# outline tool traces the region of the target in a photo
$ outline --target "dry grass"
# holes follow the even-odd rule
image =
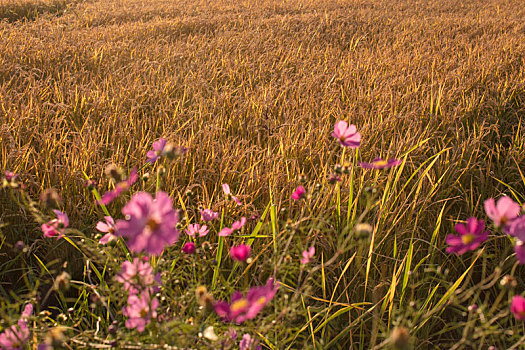
[[[0,169],[9,169],[25,175],[35,193],[49,186],[61,189],[69,215],[78,221],[93,207],[82,186],[82,171],[100,180],[104,167],[112,162],[130,167],[142,162],[153,141],[161,135],[192,150],[182,163],[169,168],[164,187],[176,193],[196,184],[203,204],[209,204],[219,196],[220,183],[229,182],[247,204],[246,213],[254,212],[268,204],[270,188],[278,208],[286,205],[300,172],[322,183],[335,161],[333,140],[328,136],[335,121],[343,118],[357,125],[364,138],[359,157],[366,161],[377,156],[407,156],[407,165],[397,187],[401,198],[381,207],[370,220],[379,221],[382,228],[375,251],[380,255],[390,255],[393,233],[399,242],[414,236],[429,241],[442,206],[447,203],[437,245],[442,245],[444,234],[452,228],[449,221],[481,211],[480,200],[507,189],[499,180],[523,194],[525,190],[517,168],[525,162],[523,123],[525,115],[525,9],[520,0],[410,1],[355,0],[235,1],[104,0],[72,3],[60,15],[45,13],[12,23],[5,14],[9,5],[0,1],[0,27]],[[327,195],[315,205],[318,212],[333,212],[334,201]],[[359,193],[370,181],[368,175],[359,172],[356,182]],[[418,166],[443,150],[425,174]],[[413,172],[425,175],[403,187]],[[371,182],[383,189],[386,176]]]

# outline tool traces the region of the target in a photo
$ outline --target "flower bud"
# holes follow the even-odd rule
[[[70,284],[71,277],[67,272],[63,271],[56,279],[54,283],[54,289],[57,290],[68,290],[70,286],[69,282]]]
[[[390,338],[391,342],[395,350],[407,350],[411,348],[410,341],[410,335],[408,329],[404,327],[396,327],[391,331]]]
[[[52,188],[48,188],[41,193],[40,198],[42,205],[48,208],[57,208],[61,205],[62,201],[56,190]]]

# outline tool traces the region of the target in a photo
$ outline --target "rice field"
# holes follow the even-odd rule
[[[30,319],[26,348],[40,343],[57,348],[106,348],[327,349],[520,349],[525,341],[524,326],[512,298],[525,292],[518,218],[500,218],[484,204],[487,199],[511,198],[521,205],[525,200],[525,8],[519,0],[345,0],[247,1],[111,0],[0,0],[0,170],[19,174],[14,180],[6,172],[0,195],[0,320],[0,339],[18,319]],[[177,215],[177,239],[151,255],[123,232],[116,245],[101,245],[97,223],[110,216],[122,227],[139,195],[156,211],[144,193],[167,194]],[[145,330],[130,326],[132,290],[115,280],[125,261],[146,257],[153,272],[162,274],[162,285],[150,297]],[[484,220],[489,233],[481,245],[464,254],[447,252],[448,236],[471,216]],[[221,309],[234,291],[246,292],[254,287],[269,301],[256,317],[241,321]],[[47,238],[41,225],[60,219],[41,193],[53,187],[61,198],[56,208],[68,216],[64,240],[52,238],[65,227],[53,226]],[[355,125],[361,137],[358,147],[346,147],[331,134],[339,120]],[[154,143],[162,138],[179,151],[174,161],[161,146],[158,160],[147,162]],[[128,176],[129,183],[110,205],[96,203]],[[389,169],[368,169],[361,164],[377,158],[401,160]],[[210,229],[205,238],[184,233],[198,222]],[[231,247],[250,246],[249,258],[234,260]],[[209,223],[200,214],[205,207],[220,215]],[[31,317],[21,311],[28,302],[35,307]],[[68,291],[57,283],[66,271]],[[106,170],[114,164],[123,170],[116,175]],[[220,236],[223,228],[232,228],[233,235]],[[138,170],[136,181],[129,181],[134,168]],[[240,343],[244,333],[252,340]],[[230,195],[221,184],[230,184]],[[152,300],[160,303],[155,313]]]

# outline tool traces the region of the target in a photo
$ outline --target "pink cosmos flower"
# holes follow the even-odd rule
[[[173,208],[171,199],[165,192],[159,191],[154,199],[149,193],[141,192],[134,194],[130,201],[123,207],[122,212],[129,220],[118,220],[115,226],[117,235],[128,238],[128,245],[131,251],[136,252],[144,252],[155,255],[160,254],[166,246],[171,245],[177,241],[179,237],[179,232],[175,227],[178,220],[178,214]]]
[[[242,217],[240,221],[235,221],[232,225],[232,227],[231,227],[233,231],[241,229],[246,223],[247,221],[246,217]]]
[[[218,233],[218,237],[219,236],[223,237],[231,235],[233,232],[240,229],[246,224],[247,220],[245,217],[242,217],[240,221],[236,221],[233,223],[231,228],[225,227]]]
[[[100,201],[98,201],[98,204],[103,205],[107,205],[119,196],[122,192],[126,191],[138,180],[138,176],[136,168],[133,168],[130,173],[128,179],[120,182],[116,184],[114,189],[103,194]]]
[[[4,332],[0,333],[0,348],[3,350],[21,350],[26,348],[25,346],[29,339],[30,334],[29,330],[27,326],[27,321],[33,312],[33,308],[32,304],[26,304],[17,325],[13,325],[10,327],[4,330]]]
[[[135,257],[132,262],[126,260],[122,263],[120,271],[116,277],[117,281],[124,284],[124,289],[128,291],[131,294],[137,294],[141,291],[151,287],[154,287],[156,283],[160,283],[160,274],[154,275],[152,267],[148,261],[142,261]]]
[[[312,258],[314,257],[315,253],[315,248],[316,247],[312,246],[307,250],[302,251],[302,255],[301,264],[305,265],[309,263]]]
[[[190,224],[186,230],[185,231],[189,236],[193,237],[197,236],[198,237],[202,237],[206,236],[209,232],[209,230],[206,225],[200,226],[202,225],[196,224]]]
[[[336,138],[342,146],[353,148],[359,147],[361,139],[361,135],[357,131],[356,125],[351,124],[350,127],[346,121],[338,121],[334,127],[334,131],[331,135]]]
[[[278,282],[276,285],[271,277],[267,282],[265,286],[256,287],[252,287],[245,296],[239,292],[234,292],[231,297],[231,304],[224,301],[219,301],[215,303],[214,308],[217,315],[227,322],[234,322],[238,324],[242,323],[247,320],[255,318],[258,313],[266,306],[268,302],[272,300],[278,289]]]
[[[104,216],[104,218],[106,222],[99,221],[96,226],[96,229],[101,232],[106,233],[99,241],[100,244],[106,244],[112,241],[115,241],[117,238],[114,233],[115,233],[115,224],[114,219],[110,216]]]
[[[217,219],[219,217],[219,213],[217,212],[215,212],[209,209],[205,209],[200,211],[202,221],[207,222]]]
[[[296,201],[301,199],[305,197],[306,192],[305,188],[301,185],[296,188],[292,195],[292,199]]]
[[[239,344],[239,350],[259,350],[263,348],[260,345],[256,346],[256,340],[250,336],[251,335],[247,333],[243,335],[242,339]]]
[[[497,228],[501,225],[505,225],[511,220],[515,218],[519,215],[520,209],[520,205],[512,200],[510,197],[505,196],[500,198],[496,205],[493,198],[487,199],[484,203],[485,210],[488,217],[494,221],[494,224]]]
[[[41,227],[44,237],[53,237],[57,236],[57,240],[63,237],[65,230],[69,224],[69,220],[66,213],[57,210],[53,210],[57,218],[50,221],[45,224],[42,224]]]
[[[525,215],[522,215],[508,222],[506,226],[503,229],[504,232],[512,236],[517,238],[522,241],[525,241]]]
[[[474,250],[483,242],[488,238],[488,232],[484,230],[484,222],[473,217],[472,217],[467,220],[466,225],[460,223],[456,224],[455,229],[458,235],[449,234],[446,238],[446,243],[450,246],[445,250],[449,253],[456,253],[457,255],[461,255],[470,250]]]
[[[370,163],[362,162],[358,162],[358,165],[362,167],[362,168],[371,169],[380,169],[389,168],[400,164],[403,162],[399,159],[395,159],[393,158],[388,160],[384,160],[381,158],[376,158]]]
[[[185,243],[182,249],[182,251],[186,254],[194,254],[196,250],[196,247],[194,243],[192,242],[189,242]]]
[[[128,305],[122,309],[123,314],[128,317],[125,324],[126,328],[136,328],[139,332],[143,332],[146,325],[150,323],[152,318],[156,318],[157,314],[156,310],[160,304],[157,298],[151,298],[151,294],[147,291],[141,293],[140,296],[134,294],[129,296],[127,301]]]
[[[512,300],[510,309],[511,311],[514,315],[516,319],[523,321],[525,321],[525,298],[518,295],[515,295]]]
[[[229,252],[232,259],[236,261],[241,261],[243,262],[247,260],[250,255],[251,251],[250,245],[246,245],[242,244],[244,245],[235,246],[231,247]]]
[[[11,181],[15,180],[18,176],[18,174],[16,174],[10,171],[5,171],[5,176],[6,180],[10,182]]]
[[[520,265],[521,264],[525,264],[525,244],[523,241],[519,240],[517,240],[514,246],[514,250],[516,254],[516,257]]]
[[[233,196],[232,192],[231,194],[231,190],[228,184],[222,184],[222,188],[225,195],[230,198],[234,200],[237,204],[239,206],[242,204],[240,200],[235,196]]]
[[[147,154],[147,162],[153,164],[160,158],[164,155],[165,155],[165,150],[167,143],[167,142],[164,138],[160,138],[160,139],[154,142],[153,145],[153,150],[148,151]]]

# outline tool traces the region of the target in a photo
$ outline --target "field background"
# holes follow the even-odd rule
[[[262,212],[271,196],[278,210],[289,205],[290,194],[302,172],[312,181],[324,183],[336,161],[336,146],[330,134],[336,120],[343,119],[357,125],[364,138],[358,155],[364,162],[378,156],[407,158],[402,174],[394,179],[394,173],[355,172],[356,199],[371,184],[382,194],[389,180],[388,194],[366,220],[376,225],[370,280],[343,278],[337,288],[336,299],[345,302],[362,301],[363,292],[352,296],[353,285],[384,296],[393,272],[415,239],[414,255],[425,255],[431,245],[444,252],[444,238],[457,219],[482,212],[482,199],[512,191],[518,196],[524,195],[525,127],[525,7],[521,0],[412,0],[176,1],[161,0],[13,1],[0,0],[0,168],[20,173],[33,195],[50,186],[59,189],[71,220],[87,232],[96,220],[92,198],[83,186],[83,171],[107,188],[102,169],[113,162],[127,168],[143,163],[152,142],[162,136],[190,149],[188,156],[168,169],[163,187],[176,197],[190,187],[199,195],[199,204],[208,206],[220,197],[220,183],[229,183],[246,205],[240,210],[244,216]],[[327,190],[312,206],[309,216],[336,217],[333,192]],[[36,225],[18,222],[6,231],[12,239],[34,240],[41,235]],[[341,233],[329,226],[318,237],[328,256],[338,248],[330,235]],[[45,261],[64,253],[41,243],[33,248]],[[444,325],[437,321],[425,331],[429,343],[453,336],[447,333],[432,335]],[[0,200],[4,221],[10,223],[12,203],[6,197]],[[452,276],[461,274],[463,266],[441,253],[442,265],[455,267]],[[334,286],[344,266],[344,260],[330,271],[327,284]],[[342,198],[348,197],[348,185],[341,184]],[[412,290],[426,297],[430,287]]]

